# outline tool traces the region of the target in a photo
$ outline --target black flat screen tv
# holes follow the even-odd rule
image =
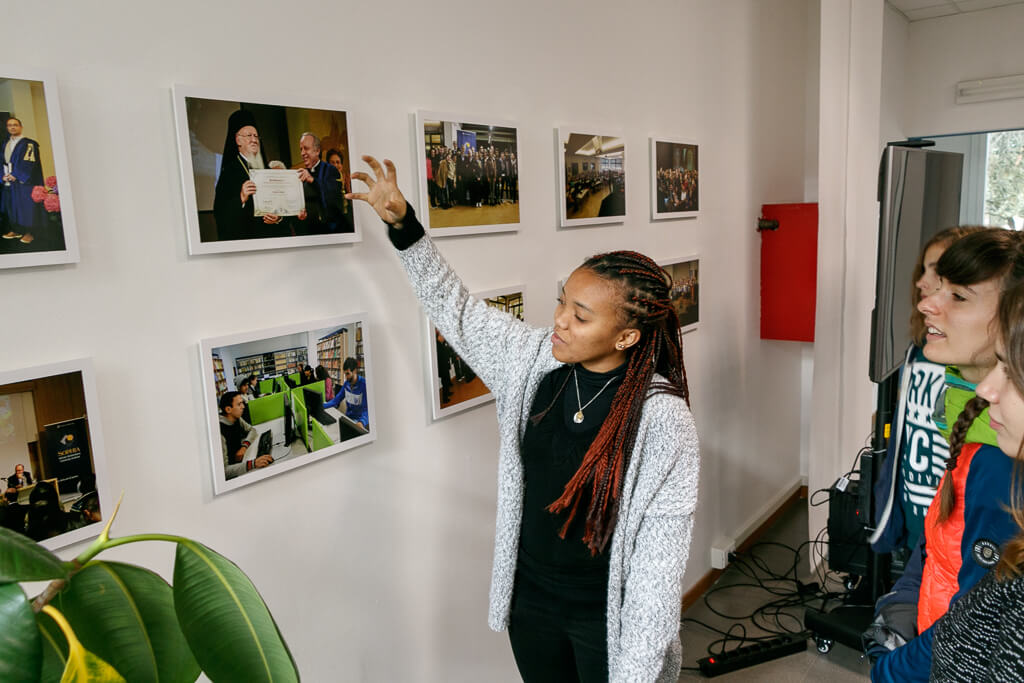
[[[875,298],[872,323],[869,375],[872,382],[881,383],[900,367],[906,350],[910,343],[911,294],[913,270],[924,244],[938,232],[959,223],[963,161],[963,154],[892,144],[886,148],[881,161],[879,194],[880,208]]]

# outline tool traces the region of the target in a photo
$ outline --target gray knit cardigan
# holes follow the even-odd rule
[[[692,417],[682,398],[663,394],[650,396],[644,404],[633,453],[624,480],[617,524],[610,545],[607,624],[610,681],[677,681],[682,659],[679,637],[682,582],[689,549],[693,516],[697,500],[699,469],[698,438]],[[544,376],[562,364],[551,355],[551,328],[536,329],[471,297],[463,284],[426,235],[398,255],[427,314],[457,353],[470,365],[495,396],[500,440],[495,544],[488,623],[494,631],[504,630],[508,623],[521,525],[524,485],[520,446],[538,384]]]

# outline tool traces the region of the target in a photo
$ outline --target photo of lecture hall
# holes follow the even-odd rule
[[[212,348],[211,357],[216,396],[213,404],[217,413],[219,433],[213,437],[213,458],[217,466],[222,466],[225,480],[305,456],[368,433],[370,424],[362,324],[357,321],[345,325],[290,334]]]
[[[573,220],[625,216],[625,146],[623,138],[577,133],[564,133],[560,132],[564,162],[565,220]]]
[[[656,214],[665,214],[695,212],[699,210],[698,157],[698,145],[657,140],[655,144],[655,156]]]
[[[102,520],[86,407],[82,372],[71,372],[0,385],[0,487],[4,491],[0,503],[0,526],[23,534],[36,541],[43,541]]]
[[[435,389],[436,409],[442,412],[481,397],[489,397],[489,390],[466,362],[455,352],[437,329],[432,326],[435,342],[434,352],[436,360],[437,373]],[[482,299],[491,307],[511,313],[520,320],[524,319],[523,292],[513,292],[505,294],[498,294]],[[476,405],[482,401],[477,401],[465,406]]]
[[[354,223],[351,202],[343,197],[351,189],[348,123],[346,112],[212,99],[184,97],[192,171],[201,242],[354,233]]]
[[[0,78],[0,155],[3,161],[0,176],[0,255],[47,251],[60,251],[66,249],[62,223],[59,193],[44,86],[41,81]]]
[[[459,227],[519,223],[519,179],[517,129],[489,124],[424,119],[423,123],[424,145],[423,169],[429,203],[428,224],[430,228]]]
[[[672,279],[672,286],[670,292],[670,296],[682,329],[685,330],[699,322],[699,259],[692,259],[662,266]]]

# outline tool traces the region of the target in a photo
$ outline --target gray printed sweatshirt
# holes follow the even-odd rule
[[[690,546],[692,522],[698,494],[699,456],[698,438],[692,417],[682,398],[659,393],[645,401],[632,457],[624,479],[618,519],[611,543],[606,611],[610,682],[677,681],[682,659],[679,634],[683,576]],[[498,487],[494,559],[490,592],[489,625],[495,632],[507,628],[515,573],[524,493],[523,469],[520,446],[538,384],[544,376],[562,364],[551,355],[551,328],[535,328],[472,297],[428,237],[424,236],[397,254],[426,313],[458,354],[474,369],[495,396],[499,430]]]

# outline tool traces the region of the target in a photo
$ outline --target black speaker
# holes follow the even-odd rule
[[[834,486],[829,490],[828,543],[828,552],[829,568],[835,571],[846,572],[862,576],[866,574],[871,556],[866,534],[867,513],[863,506],[863,500],[859,490],[859,483],[851,480],[843,491]]]

